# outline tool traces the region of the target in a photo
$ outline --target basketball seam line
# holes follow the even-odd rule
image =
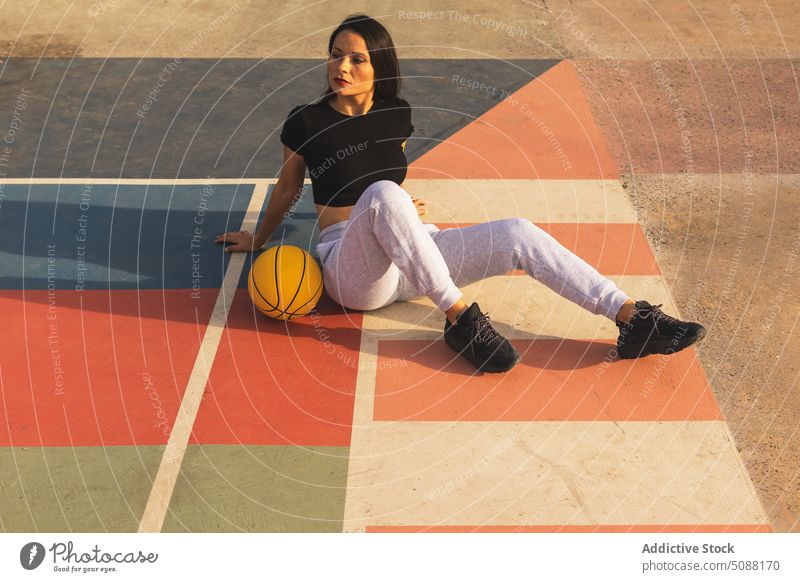
[[[261,292],[255,280],[253,266],[251,266],[250,273],[248,278],[252,281],[252,285],[260,297],[266,304],[272,308],[271,310],[265,311],[256,306],[262,313],[266,314],[278,310],[278,306],[273,306],[264,296]]]
[[[289,303],[283,311],[283,312],[287,314],[292,304],[296,299],[298,295],[303,283],[306,270],[307,261],[306,252],[300,249],[303,259],[303,267],[297,288],[294,295]]]

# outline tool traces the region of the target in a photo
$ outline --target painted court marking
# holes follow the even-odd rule
[[[424,222],[437,223],[478,223],[515,217],[525,217],[536,223],[636,223],[636,215],[619,180],[588,179],[584,180],[550,179],[420,179],[408,178],[404,183],[404,188],[428,203]]]
[[[380,343],[393,340],[419,341],[439,334],[440,321],[430,322],[431,311],[425,299],[387,307],[378,314],[365,314],[362,326],[343,521],[344,532],[397,527],[495,528],[672,526],[763,527],[767,519],[725,420],[685,423],[623,423],[629,437],[620,438],[620,423],[576,421],[555,426],[554,422],[475,420],[458,422],[429,420],[403,421],[375,418],[376,381],[381,372]],[[138,532],[161,532],[204,393],[246,260],[244,254],[232,254],[143,513]],[[523,180],[513,182],[484,180],[472,190],[485,197],[487,192],[505,192],[507,203],[557,224],[570,221],[580,225],[617,220],[634,222],[632,209],[613,182],[601,180],[585,184],[562,183],[561,191],[571,205],[558,211],[558,198],[546,189],[527,201],[522,194],[527,186],[550,187],[553,182]],[[509,319],[511,335],[539,339],[549,333],[587,339],[613,335],[613,326],[598,324],[583,313],[565,307],[562,298],[531,286],[521,277],[500,277],[474,284],[500,317],[509,308],[509,297],[525,298],[536,318]],[[0,184],[135,184],[139,185],[222,184],[254,185],[241,228],[254,229],[269,188],[277,180],[195,179],[46,179],[0,179]],[[458,189],[454,181],[411,180],[406,189],[444,209]],[[675,305],[661,275],[625,275],[613,277],[642,292],[646,289],[668,305]],[[487,472],[471,474],[471,468],[491,444],[497,445],[497,462],[505,466],[500,483]],[[563,442],[575,442],[580,436],[588,450],[594,442],[607,442],[602,458],[581,456],[580,447],[564,456]],[[647,499],[643,481],[663,483],[664,489],[652,495],[647,506],[613,503],[621,490],[628,499]],[[519,490],[519,459],[543,464],[526,466],[536,477]],[[660,466],[674,471],[677,466],[683,479],[677,480],[642,462],[666,454]],[[482,204],[479,195],[469,207],[476,217],[486,220],[496,207]],[[691,499],[697,503],[687,510],[658,500]],[[689,455],[698,444],[711,445],[712,456]],[[580,479],[567,479],[555,470],[565,463]],[[447,495],[439,495],[439,488],[451,481],[459,486]],[[565,482],[577,487],[577,497],[564,490]],[[535,443],[540,456],[530,459],[530,449]],[[667,450],[644,449],[667,442]],[[703,510],[701,519],[690,513],[690,509]],[[597,493],[602,488],[615,494]],[[541,319],[544,312],[555,317]],[[565,335],[564,322],[571,322]]]
[[[157,533],[161,531],[180,470],[194,423],[223,332],[226,324],[230,307],[233,302],[245,260],[245,255],[236,253],[231,255],[224,279],[208,324],[172,430],[144,512],[139,527],[138,533]],[[276,180],[256,181],[241,229],[250,230],[255,228],[269,185]]]

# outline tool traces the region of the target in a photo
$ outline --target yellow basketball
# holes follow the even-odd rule
[[[302,248],[290,245],[279,245],[266,250],[253,262],[248,278],[248,292],[255,306],[262,313],[277,320],[289,320],[305,315],[315,307],[322,294],[323,287],[321,270],[316,260]]]

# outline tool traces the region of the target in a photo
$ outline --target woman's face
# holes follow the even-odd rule
[[[365,41],[360,35],[350,30],[343,30],[334,38],[333,47],[328,59],[327,66],[328,83],[332,91],[344,96],[352,96],[372,92],[374,87],[374,71]],[[337,77],[343,79],[344,83],[338,81]]]

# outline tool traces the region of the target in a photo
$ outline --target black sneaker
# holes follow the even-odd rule
[[[479,370],[486,372],[504,372],[513,368],[520,359],[520,355],[512,345],[492,327],[487,314],[481,312],[477,303],[473,303],[470,307],[459,315],[454,325],[446,319],[444,331],[445,342],[450,348],[459,353]]]
[[[684,322],[663,313],[660,308],[661,304],[654,306],[645,301],[636,301],[636,312],[630,323],[616,322],[620,332],[617,342],[617,349],[619,357],[623,359],[636,358],[652,354],[671,354],[679,351],[691,345],[705,336],[705,328],[698,323],[690,322]]]

